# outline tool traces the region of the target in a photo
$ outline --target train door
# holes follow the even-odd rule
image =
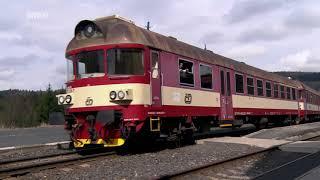
[[[220,68],[220,89],[221,97],[220,95],[221,111],[220,120],[221,120],[220,124],[222,124],[219,126],[231,126],[232,124],[232,120],[234,119],[233,114],[232,99],[231,86],[230,71],[224,68]]]
[[[150,56],[150,62],[151,68],[150,66],[151,73],[150,77],[151,89],[151,99],[152,107],[159,107],[162,105],[161,98],[161,80],[160,63],[160,59],[159,52],[157,51],[152,50]]]
[[[298,113],[299,117],[301,120],[304,119],[305,111],[305,99],[303,97],[303,90],[300,90],[299,88],[298,93]]]

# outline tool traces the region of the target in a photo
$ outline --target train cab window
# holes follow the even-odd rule
[[[74,75],[74,66],[73,62],[74,56],[69,56],[65,57],[67,58],[67,81],[69,81],[74,80],[75,76]]]
[[[141,49],[109,49],[107,52],[107,59],[108,75],[143,75],[144,73],[143,52]]]
[[[94,51],[87,51],[81,52],[78,54],[77,55],[77,77],[80,78],[87,78],[92,77],[103,76],[105,75],[104,64],[104,51],[102,50],[98,50]]]
[[[270,82],[266,82],[266,95],[267,97],[271,97],[271,83]]]
[[[235,78],[236,84],[235,82],[236,88],[236,92],[239,93],[244,93],[244,84],[243,75],[237,74],[235,74]]]
[[[254,82],[253,78],[248,77],[247,80],[247,94],[250,95],[254,95]]]
[[[289,87],[287,87],[287,99],[291,99],[291,88]]]
[[[204,65],[200,64],[200,78],[201,88],[210,89],[212,89],[212,68],[209,66]]]
[[[180,84],[184,85],[193,86],[194,86],[194,79],[193,62],[188,61],[180,59],[179,60],[179,66],[180,80]]]
[[[296,91],[293,87],[292,89],[292,99],[295,100],[296,100]]]
[[[276,84],[274,84],[274,98],[278,98],[279,96],[279,88],[278,90],[279,86]]]
[[[262,80],[257,80],[257,92],[258,96],[263,96],[264,95],[263,90],[263,84]]]
[[[282,99],[285,99],[285,90],[284,86],[280,86],[280,95]]]

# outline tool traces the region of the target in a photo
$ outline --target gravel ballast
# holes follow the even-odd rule
[[[67,144],[62,144],[58,146],[57,145],[47,146],[40,146],[24,148],[20,148],[11,150],[0,151],[0,163],[5,161],[21,159],[22,158],[29,158],[42,156],[49,155],[61,154],[62,153],[74,151],[74,150],[68,148],[69,145]]]
[[[74,179],[118,179],[145,178],[147,179],[154,178],[171,173],[207,164],[250,153],[256,152],[262,150],[262,148],[246,145],[226,143],[221,143],[212,142],[208,143],[195,145],[174,149],[168,149],[157,152],[146,153],[126,156],[119,156],[113,159],[103,159],[92,162],[81,163],[69,167],[43,171],[39,173],[33,173],[22,177],[22,179],[30,178],[31,179],[37,178],[62,179],[70,179],[71,177]]]

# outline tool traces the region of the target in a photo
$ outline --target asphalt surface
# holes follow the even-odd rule
[[[70,141],[69,136],[65,130],[63,129],[63,125],[58,125],[56,126],[40,127],[32,128],[28,128],[6,129],[0,129],[0,148],[5,147],[18,146],[22,146],[47,143],[65,141]],[[218,136],[229,135],[232,131],[233,133],[246,132],[253,129],[251,125],[245,125],[241,128],[239,128],[235,130],[235,131],[230,128],[225,128],[215,129],[214,133],[210,133],[213,135]]]
[[[50,142],[68,141],[69,139],[68,133],[64,130],[63,126],[49,126],[47,127],[28,128],[6,129],[0,129],[0,148],[4,147],[17,146],[24,146],[37,144],[52,143]]]

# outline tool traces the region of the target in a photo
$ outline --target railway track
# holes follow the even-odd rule
[[[310,170],[320,165],[320,151],[312,153],[309,153],[302,156],[294,159],[265,171],[253,177],[250,177],[250,179],[268,180],[269,179],[293,179],[298,177]],[[219,165],[223,165],[234,161],[241,160],[255,156],[258,156],[270,152],[278,150],[279,146],[274,147],[251,153],[240,156],[234,157],[220,161],[207,164],[200,166],[169,174],[164,175],[159,177],[159,179],[189,179],[200,178],[202,175],[204,180],[209,178],[203,175],[210,171],[214,168],[218,167]],[[320,136],[309,138],[303,140],[306,141],[319,140]],[[245,179],[249,177],[245,177]]]
[[[95,160],[97,158],[105,156],[115,155],[116,153],[115,151],[105,152],[93,154],[85,155],[80,155],[79,152],[73,151],[71,152],[66,152],[64,153],[47,155],[34,157],[24,158],[12,160],[4,161],[0,163],[0,179],[11,177],[14,177],[24,175],[28,173],[46,169],[56,168],[61,166],[65,166],[66,164],[71,165],[69,164],[79,163],[79,161]]]
[[[320,152],[314,152],[316,153],[311,153],[294,160],[288,162],[282,165],[265,172],[262,173],[253,178],[254,179],[260,180],[279,179],[294,179],[304,174],[310,170],[316,167],[320,164],[319,162],[320,156]]]

